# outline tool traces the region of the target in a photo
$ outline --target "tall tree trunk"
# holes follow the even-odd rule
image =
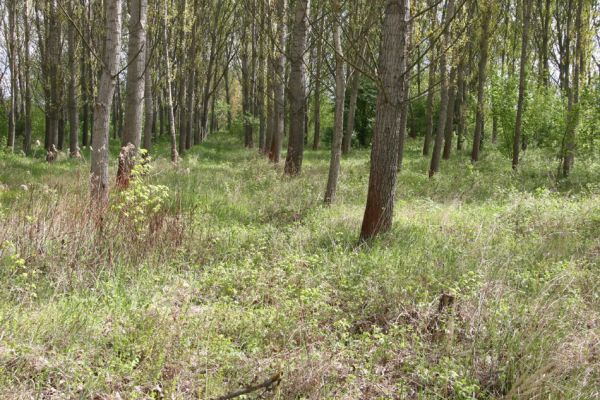
[[[7,147],[14,152],[15,142],[16,121],[17,109],[17,56],[16,35],[15,31],[17,23],[16,18],[17,20],[16,0],[8,0],[8,18],[9,22],[8,37],[9,62],[10,76],[10,89],[11,93],[10,100],[10,108],[9,113],[8,128]]]
[[[434,122],[434,111],[435,86],[436,64],[435,60],[436,56],[435,52],[436,46],[433,33],[429,37],[429,56],[428,79],[428,87],[426,119],[427,122],[423,150],[423,155],[425,156],[429,155],[429,153],[433,136]],[[430,1],[432,7],[430,12],[431,28],[432,32],[435,31],[437,23],[437,4]]]
[[[327,186],[324,201],[327,204],[331,204],[335,199],[341,159],[344,118],[344,109],[346,86],[346,68],[344,58],[342,51],[341,34],[341,25],[342,12],[339,0],[333,0],[333,11],[332,15],[333,21],[333,37],[336,67],[335,72],[335,107],[334,130],[331,147],[331,155]]]
[[[518,167],[522,132],[521,132],[525,98],[526,84],[527,58],[528,37],[530,20],[531,6],[532,0],[523,0],[523,22],[521,46],[520,67],[519,90],[514,134],[513,145],[513,152],[512,167],[515,171]]]
[[[102,210],[108,202],[108,185],[109,179],[108,175],[109,115],[114,92],[116,75],[118,71],[118,63],[121,35],[121,0],[105,0],[105,36],[103,64],[97,98],[95,103],[92,144],[91,167],[91,197]]]
[[[279,163],[281,155],[281,149],[284,135],[285,125],[285,91],[286,39],[287,35],[286,22],[287,0],[277,0],[276,18],[277,24],[277,44],[273,60],[274,68],[273,84],[274,100],[274,128],[270,153],[269,158],[274,163]]]
[[[406,138],[408,117],[410,102],[410,75],[409,56],[411,51],[412,41],[412,33],[413,25],[410,21],[410,14],[406,17],[409,21],[406,27],[406,36],[405,53],[401,63],[403,73],[402,74],[402,81],[403,99],[399,125],[398,152],[398,156],[397,167],[398,171],[402,170],[404,150]],[[410,9],[406,12],[410,13]]]
[[[573,167],[575,154],[576,142],[576,133],[580,117],[579,112],[580,78],[582,66],[581,62],[582,58],[582,26],[583,0],[577,0],[577,7],[575,24],[576,28],[576,37],[575,54],[573,58],[573,71],[572,88],[568,87],[568,108],[566,128],[562,153],[562,177],[568,177]]]
[[[314,114],[314,127],[313,150],[317,150],[320,148],[321,136],[321,97],[322,93],[321,82],[323,55],[323,37],[324,14],[321,10],[317,16],[318,20],[316,35],[316,51],[315,70]]]
[[[25,80],[25,91],[24,95],[25,107],[24,130],[24,134],[23,149],[26,155],[30,155],[31,151],[32,137],[32,96],[30,70],[30,25],[29,16],[28,3],[27,1],[23,3],[24,9],[23,15],[24,25],[24,63],[23,67]]]
[[[352,143],[352,136],[354,133],[356,111],[360,84],[360,77],[361,73],[356,69],[354,69],[351,75],[350,92],[350,96],[347,115],[346,132],[345,130],[342,146],[342,150],[343,154],[347,154],[350,152]]]
[[[50,84],[50,89],[49,120],[50,124],[49,131],[49,142],[48,150],[53,154],[56,150],[60,146],[59,139],[59,121],[61,117],[61,101],[62,83],[60,75],[61,47],[61,26],[57,9],[56,0],[50,0],[48,4],[48,12],[49,26],[47,50],[48,62],[48,77]],[[48,157],[49,161],[54,160],[54,157]]]
[[[241,62],[242,88],[242,106],[244,126],[244,144],[246,148],[251,148],[254,146],[253,139],[253,128],[251,118],[252,118],[251,107],[252,102],[251,97],[251,79],[250,74],[251,74],[249,62],[248,47],[248,42],[246,41],[240,46],[242,46],[240,58]]]
[[[261,154],[265,154],[266,150],[266,128],[265,105],[265,67],[266,63],[265,52],[265,30],[266,26],[265,15],[265,9],[264,0],[259,0],[260,28],[257,33],[258,47],[257,83],[256,104],[256,113],[258,114],[259,124],[259,150]]]
[[[443,36],[441,40],[440,49],[441,51],[440,58],[441,95],[439,117],[430,166],[429,173],[430,178],[440,171],[440,161],[446,127],[449,101],[449,93],[446,50],[445,50],[450,40],[450,30],[447,22],[452,20],[454,11],[453,12],[454,0],[447,0],[445,18],[442,24],[445,26]]]
[[[144,81],[146,42],[147,0],[130,0],[130,15],[128,28],[129,32],[128,59],[126,91],[122,146],[129,144],[133,144],[137,150],[141,147],[142,127],[143,115]]]
[[[153,98],[152,77],[150,71],[150,47],[148,44],[145,56],[146,67],[144,75],[144,115],[143,148],[150,152],[152,146],[153,132],[156,112],[154,106]],[[146,42],[149,44],[149,41]]]
[[[289,51],[290,57],[289,99],[290,115],[290,130],[288,142],[288,149],[285,166],[285,173],[288,175],[298,175],[301,171],[303,157],[304,145],[305,107],[306,85],[305,78],[304,55],[306,43],[307,26],[310,0],[297,0],[294,13],[292,36],[292,40]]]
[[[397,176],[397,170],[399,118],[403,101],[402,80],[402,68],[401,61],[405,53],[406,38],[407,32],[408,0],[387,0],[385,6],[385,13],[382,28],[382,42],[379,58],[380,79],[382,86],[378,95],[375,128],[371,153],[371,162],[367,201],[360,237],[363,241],[368,240],[383,232],[388,231],[392,225]]]
[[[166,80],[165,98],[169,132],[171,144],[171,161],[176,164],[178,161],[177,140],[175,126],[175,120],[173,106],[172,87],[171,70],[169,52],[168,30],[167,29],[168,13],[167,2],[164,3],[163,18],[163,54],[165,66]]]
[[[486,72],[487,68],[488,54],[488,47],[490,26],[491,10],[492,5],[487,3],[488,0],[486,2],[483,6],[482,4],[483,10],[481,17],[480,55],[478,73],[477,109],[476,114],[476,121],[474,137],[471,158],[473,162],[479,161],[481,144],[482,140],[485,122],[484,119],[484,92],[487,76]]]
[[[443,153],[442,158],[445,160],[451,159],[450,158],[452,150],[452,142],[454,134],[454,122],[455,112],[456,98],[457,86],[456,82],[457,68],[453,68],[451,72],[449,84],[450,84],[449,90],[447,114],[445,130],[445,136]]]
[[[77,75],[76,51],[78,43],[74,25],[69,23],[68,36],[68,49],[69,71],[68,96],[69,142],[69,153],[70,157],[76,158],[80,157],[78,139],[79,141],[79,117],[77,103]],[[69,6],[70,14],[73,15],[73,0],[69,0]]]
[[[226,99],[227,107],[227,130],[230,131],[232,126],[231,97],[230,93],[229,78],[229,67],[228,62],[225,67],[224,76],[225,95]],[[267,141],[267,145],[271,142]]]

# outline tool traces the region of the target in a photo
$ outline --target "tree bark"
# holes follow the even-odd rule
[[[130,143],[134,145],[136,150],[141,147],[144,97],[144,86],[145,82],[144,75],[145,67],[147,8],[147,0],[130,0],[129,36],[127,78],[123,133],[122,146],[125,146]]]
[[[568,107],[566,129],[562,152],[562,177],[566,178],[570,175],[574,162],[576,143],[576,133],[579,122],[579,104],[580,76],[582,67],[581,63],[582,45],[582,22],[583,0],[577,0],[577,7],[575,24],[576,28],[576,37],[575,54],[573,58],[573,71],[572,88],[568,85]]]
[[[425,156],[429,155],[429,153],[433,136],[434,107],[435,79],[436,72],[435,53],[436,44],[434,42],[433,34],[431,34],[429,41],[429,53],[428,84],[427,107],[426,117],[427,119],[427,123],[423,149],[423,155]],[[432,32],[435,31],[437,23],[437,7],[434,3],[432,6],[430,20],[431,18]]]
[[[68,34],[68,49],[69,71],[68,96],[68,108],[69,130],[69,156],[75,158],[80,158],[79,147],[79,118],[77,102],[77,82],[76,77],[77,72],[76,53],[78,44],[78,40],[76,34],[74,25],[69,23]],[[71,15],[73,15],[73,0],[69,0],[69,10]]]
[[[440,46],[441,53],[440,58],[441,95],[439,117],[430,166],[429,173],[430,178],[440,171],[440,161],[443,145],[446,126],[449,101],[449,92],[447,66],[446,48],[450,39],[450,31],[447,23],[452,19],[454,11],[453,12],[454,0],[447,0],[446,5],[446,12],[443,24],[445,27]]]
[[[321,81],[322,69],[323,47],[323,35],[324,15],[321,11],[317,17],[319,21],[317,26],[316,39],[316,49],[315,72],[314,114],[314,127],[313,150],[317,150],[320,148],[321,140],[321,97],[322,93]]]
[[[485,84],[487,77],[486,73],[488,57],[488,48],[491,12],[492,5],[487,3],[481,6],[485,7],[481,16],[481,22],[480,55],[478,70],[478,81],[477,102],[476,121],[474,137],[471,158],[473,162],[479,161],[481,145],[485,123],[484,118],[484,96]]]
[[[408,12],[408,0],[387,0],[385,6],[385,13],[382,28],[382,43],[378,62],[381,82],[382,86],[378,95],[375,128],[371,153],[371,161],[369,182],[366,207],[361,230],[360,239],[364,241],[374,238],[377,234],[390,230],[392,223],[396,186],[397,170],[399,117],[403,100],[402,81],[402,68],[401,61],[405,54],[406,36],[407,32],[406,28]]]
[[[529,27],[530,22],[531,4],[531,0],[523,0],[523,22],[521,46],[519,88],[517,109],[513,142],[513,151],[512,166],[513,170],[517,170],[519,163],[519,156],[521,144],[522,128],[522,120],[524,108],[526,85],[527,59],[527,54]]]
[[[305,107],[306,87],[304,61],[304,55],[306,44],[307,28],[310,0],[297,0],[294,14],[294,18],[292,34],[292,40],[289,51],[290,57],[289,99],[290,115],[290,130],[288,142],[288,149],[285,166],[285,173],[288,175],[296,175],[300,174],[302,166],[304,147],[305,117],[306,108]]]
[[[118,70],[118,63],[121,35],[121,0],[105,0],[105,37],[103,61],[103,65],[98,92],[95,104],[93,130],[91,164],[91,196],[100,210],[104,209],[108,202],[108,184],[109,180],[108,173],[109,115],[115,87],[115,81]]]
[[[166,77],[166,86],[165,93],[166,109],[169,133],[171,144],[171,160],[174,164],[178,162],[177,140],[175,126],[175,120],[173,107],[172,86],[170,61],[169,52],[168,32],[167,28],[168,14],[167,2],[164,3],[163,18],[163,54],[165,66]]]
[[[340,20],[342,17],[342,12],[339,0],[333,0],[333,39],[334,45],[336,66],[335,79],[335,106],[334,129],[331,148],[331,155],[327,186],[324,200],[325,204],[331,204],[335,199],[341,159],[344,118],[344,109],[346,86],[346,67],[342,50]]]
[[[455,113],[456,97],[457,87],[456,80],[457,68],[453,68],[451,72],[449,84],[450,84],[449,90],[447,116],[446,121],[445,132],[444,147],[442,157],[445,160],[451,159],[450,158],[452,150],[452,142],[454,134],[454,121]]]
[[[270,153],[269,158],[274,163],[279,163],[281,156],[281,149],[284,135],[285,123],[285,73],[286,59],[285,55],[287,31],[285,22],[285,18],[287,7],[287,0],[277,0],[277,14],[276,18],[277,24],[277,39],[278,43],[273,61],[274,67],[273,85],[274,103],[274,128]]]
[[[145,52],[146,69],[144,75],[144,116],[143,139],[143,148],[150,152],[152,147],[152,143],[155,113],[153,97],[152,80],[150,69],[150,50],[149,52],[150,45]]]
[[[23,67],[25,80],[25,91],[24,95],[25,107],[24,130],[24,134],[23,149],[26,155],[31,155],[32,133],[32,96],[30,70],[30,24],[29,17],[28,2],[23,2],[24,8],[23,18],[24,22],[24,63]]]
[[[17,105],[17,57],[16,34],[15,32],[17,23],[16,19],[17,17],[16,0],[9,0],[7,4],[8,10],[8,42],[9,58],[10,80],[10,90],[11,90],[8,128],[7,147],[14,152],[15,142],[16,123]]]

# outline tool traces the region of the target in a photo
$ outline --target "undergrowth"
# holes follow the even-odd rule
[[[281,372],[281,383],[265,397],[278,399],[305,398],[374,399],[378,398],[451,399],[592,399],[600,397],[600,293],[598,286],[600,247],[600,162],[579,159],[570,180],[555,181],[556,164],[542,151],[528,150],[520,170],[514,173],[505,157],[491,147],[482,161],[473,167],[464,154],[454,155],[434,181],[426,178],[427,161],[419,156],[419,144],[410,142],[399,181],[394,229],[369,246],[358,245],[357,237],[364,208],[368,174],[368,150],[355,151],[343,162],[337,203],[328,208],[321,205],[328,164],[328,151],[307,152],[302,177],[290,179],[255,153],[241,148],[238,138],[218,133],[174,167],[159,153],[149,168],[136,172],[130,188],[123,192],[112,191],[110,212],[100,216],[91,208],[87,195],[88,164],[64,159],[52,165],[8,154],[0,155],[0,398],[92,398],[96,399],[189,398],[210,399]]]

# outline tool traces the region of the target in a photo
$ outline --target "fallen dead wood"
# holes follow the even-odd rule
[[[248,394],[261,389],[265,389],[265,391],[271,391],[280,383],[281,379],[281,373],[277,373],[267,380],[259,384],[246,386],[246,387],[222,396],[216,398],[213,400],[227,400],[235,398],[243,395]]]

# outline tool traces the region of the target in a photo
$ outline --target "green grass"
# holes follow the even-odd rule
[[[100,224],[87,199],[89,162],[63,159],[49,166],[40,160],[5,154],[0,156],[0,321],[0,398],[213,398],[281,372],[281,384],[266,397],[363,399],[390,398],[438,399],[567,398],[591,399],[600,397],[600,260],[600,165],[597,160],[579,160],[569,180],[555,182],[556,160],[541,151],[527,151],[520,172],[512,172],[509,161],[489,147],[480,163],[472,167],[466,154],[454,155],[434,181],[426,177],[428,161],[420,156],[420,143],[409,141],[403,170],[399,177],[394,229],[369,246],[359,246],[357,239],[366,197],[369,150],[357,150],[343,161],[338,199],[332,207],[322,206],[329,151],[307,151],[302,175],[291,180],[253,151],[244,150],[239,136],[219,133],[191,152],[175,167],[168,161],[167,144],[161,144],[144,185],[166,185],[171,193],[161,210],[150,212],[147,199],[138,194],[113,192],[111,209]],[[138,221],[116,210],[116,204],[142,207]],[[443,294],[453,297],[453,304],[440,311],[438,305]]]

